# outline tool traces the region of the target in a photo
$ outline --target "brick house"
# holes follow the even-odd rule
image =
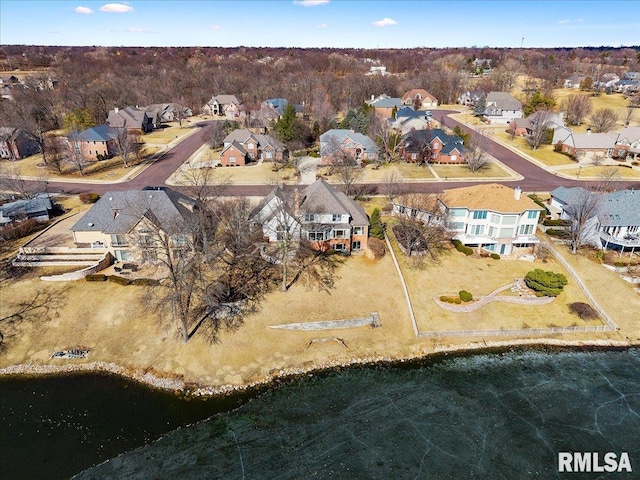
[[[410,163],[421,163],[425,161],[431,163],[436,163],[457,164],[465,162],[465,151],[462,139],[454,135],[450,135],[439,129],[434,129],[430,130],[413,130],[403,136],[399,145],[399,155],[406,161]]]
[[[380,118],[393,118],[393,112],[405,106],[404,102],[399,98],[392,98],[385,94],[375,97],[372,95],[371,99],[364,103],[374,108],[375,115]]]
[[[418,108],[432,108],[438,106],[438,102],[436,98],[425,90],[423,89],[411,89],[403,95],[401,99],[404,105],[410,106],[414,106],[418,103]]]
[[[40,152],[40,147],[38,143],[22,129],[11,127],[0,127],[0,158],[13,160],[20,159],[33,155]]]
[[[224,116],[230,119],[240,117],[244,112],[244,108],[242,105],[242,101],[238,99],[235,95],[218,95],[213,97],[201,108],[201,112],[203,115]]]
[[[227,136],[224,140],[224,145],[220,155],[220,162],[222,166],[242,166],[252,162],[256,162],[264,160],[269,161],[281,161],[288,158],[289,152],[283,143],[268,135],[254,133],[246,129],[236,129]]]
[[[321,161],[323,165],[328,165],[333,164],[337,155],[343,155],[353,159],[358,163],[364,160],[376,160],[379,154],[379,148],[372,139],[367,136],[353,130],[341,129],[331,129],[324,133],[320,137],[320,149]]]
[[[253,212],[253,222],[256,227],[261,228],[266,241],[276,243],[283,240],[284,236],[294,241],[308,240],[314,248],[321,250],[331,249],[346,253],[362,253],[367,247],[369,222],[367,214],[361,206],[342,192],[329,184],[322,178],[299,190],[286,191],[280,186],[274,188]]]
[[[82,158],[88,161],[97,161],[99,156],[104,159],[109,158],[116,154],[115,149],[116,138],[118,137],[119,129],[113,128],[106,124],[102,124],[76,133],[70,133],[68,137],[69,145],[78,152],[82,152]]]
[[[166,235],[173,251],[181,250],[189,244],[185,231],[185,226],[198,207],[194,200],[167,187],[147,187],[142,190],[114,191],[106,192],[71,228],[75,244],[81,248],[102,248],[108,250],[118,261],[148,262],[155,263],[157,251],[154,247],[157,241],[156,236]]]

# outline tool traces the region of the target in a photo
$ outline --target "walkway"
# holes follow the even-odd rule
[[[371,316],[367,317],[341,320],[337,320],[313,322],[307,322],[284,324],[274,325],[267,327],[269,328],[287,330],[299,330],[308,331],[327,330],[352,328],[366,326],[370,326],[374,328],[381,326],[377,312],[372,312]]]

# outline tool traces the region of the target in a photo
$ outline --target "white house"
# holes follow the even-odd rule
[[[492,124],[509,124],[513,119],[522,118],[523,116],[523,111],[521,102],[506,92],[490,92],[486,98],[486,107],[484,117]]]
[[[438,198],[447,219],[447,226],[464,245],[484,249],[490,252],[501,254],[510,254],[522,249],[531,247],[539,241],[535,234],[541,209],[542,208],[521,192],[520,188],[513,189],[499,184],[483,184],[447,190]]]

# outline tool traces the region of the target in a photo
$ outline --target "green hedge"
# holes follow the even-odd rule
[[[570,233],[565,230],[556,229],[550,228],[551,229],[547,229],[545,233],[550,236],[553,236],[561,238],[568,238]]]
[[[535,291],[536,291],[536,296],[547,296],[556,297],[561,292],[568,282],[567,278],[562,274],[549,271],[545,271],[541,269],[536,269],[527,273],[524,280],[528,287]],[[542,295],[538,295],[539,292]]]
[[[472,294],[469,292],[465,290],[461,290],[460,292],[459,290],[459,299],[464,302],[468,302],[472,300],[473,298]]]
[[[546,219],[542,222],[544,226],[566,226],[570,224],[570,222],[565,220],[557,219]]]
[[[456,239],[452,239],[452,243],[456,249],[457,250],[463,253],[468,256],[472,255],[474,252],[472,248],[466,246],[460,241]]]
[[[495,260],[499,260],[501,258],[499,254],[495,253],[492,253],[490,256],[491,258]]]
[[[159,281],[155,279],[143,278],[136,278],[131,281],[132,286],[133,285],[142,286],[155,286],[159,285]]]

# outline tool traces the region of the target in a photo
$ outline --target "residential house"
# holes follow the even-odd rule
[[[509,124],[512,120],[523,117],[522,103],[507,92],[489,92],[486,98],[486,107],[484,117],[492,124]]]
[[[6,203],[0,206],[0,227],[13,222],[17,222],[29,219],[34,219],[40,222],[44,222],[48,221],[53,207],[49,194],[44,193],[30,199],[22,199]]]
[[[151,131],[155,128],[156,120],[154,116],[147,113],[147,111],[136,106],[136,107],[127,106],[127,107],[123,109],[115,108],[109,112],[106,124],[113,128],[125,128],[132,131],[138,131],[141,133],[147,133]]]
[[[402,96],[402,101],[405,105],[415,107],[417,104],[418,108],[433,108],[438,106],[438,102],[436,98],[425,90],[423,89],[411,89]]]
[[[594,87],[601,89],[614,89],[617,83],[620,79],[617,74],[613,73],[605,73],[598,78],[594,83]]]
[[[281,186],[275,187],[254,211],[252,222],[262,228],[265,240],[276,243],[287,237],[294,241],[302,239],[310,241],[315,248],[321,250],[330,249],[347,253],[361,253],[367,248],[369,221],[364,209],[356,202],[347,197],[343,192],[327,183],[323,178],[305,187],[288,193]]]
[[[459,95],[456,101],[459,104],[473,107],[480,98],[485,96],[485,93],[479,90],[473,91],[467,91]]]
[[[594,203],[593,213],[586,223],[582,235],[582,242],[599,248],[633,252],[640,249],[640,190],[622,190],[614,192],[601,194],[588,191],[581,187],[568,188],[564,187],[559,187],[550,192],[551,196],[549,202],[551,211],[558,214],[560,219],[569,220],[573,217],[566,212],[571,210],[572,206],[584,202],[587,196],[591,196]]]
[[[583,81],[585,80],[586,76],[577,74],[574,74],[565,79],[564,84],[564,88],[571,89],[579,89]]]
[[[70,133],[68,137],[69,144],[77,153],[81,153],[83,158],[88,161],[95,161],[99,159],[103,159],[110,158],[116,154],[116,149],[115,144],[120,130],[112,127],[107,124],[103,124],[75,133]]]
[[[411,131],[403,136],[399,145],[399,155],[410,163],[420,163],[424,162],[435,163],[465,163],[463,140],[459,137],[454,135],[450,135],[440,129],[433,129],[431,130],[417,130]]]
[[[201,112],[203,115],[224,116],[230,119],[238,118],[242,115],[244,115],[244,108],[241,101],[234,95],[228,95],[220,95],[214,96],[201,108]]]
[[[640,72],[633,71],[631,72],[627,72],[623,74],[622,79],[625,80],[639,80],[640,82]]]
[[[631,157],[634,161],[640,153],[640,127],[635,126],[633,127],[626,127],[621,130],[616,139],[614,157],[621,158]]]
[[[284,114],[285,108],[289,105],[289,101],[284,98],[274,98],[263,101],[261,105],[267,107],[271,107],[277,111],[280,116]],[[297,113],[301,113],[303,108],[302,105],[295,104],[294,107]]]
[[[400,98],[392,98],[385,94],[375,97],[372,95],[371,99],[364,103],[374,108],[375,115],[381,118],[392,118],[395,111],[405,106],[403,102]]]
[[[280,119],[281,115],[276,109],[270,106],[261,105],[260,110],[251,110],[249,114],[249,127],[254,130],[260,133],[267,133],[274,123]]]
[[[193,115],[192,110],[188,107],[183,106],[176,103],[162,103],[158,104],[154,104],[148,105],[145,109],[149,116],[155,119],[154,123],[158,126],[163,123],[172,122],[187,118]]]
[[[420,111],[407,106],[400,109],[396,112],[395,120],[392,124],[392,128],[400,131],[403,135],[413,130],[424,130],[430,128],[430,121],[431,117],[430,112]]]
[[[481,74],[489,73],[492,69],[492,59],[484,58],[475,58],[472,63],[475,73],[483,73]]]
[[[227,136],[224,140],[223,149],[220,155],[220,162],[222,166],[243,166],[250,162],[256,162],[261,160],[272,161],[281,161],[288,157],[288,151],[284,144],[271,136],[262,134],[254,133],[246,129],[236,129]]]
[[[20,159],[33,155],[40,152],[40,146],[35,140],[22,129],[13,127],[0,127],[0,158],[13,160]]]
[[[343,129],[331,129],[324,133],[320,137],[320,154],[322,164],[326,165],[333,164],[337,155],[342,155],[354,160],[359,164],[363,160],[374,160],[378,158],[379,152],[379,148],[372,139],[367,136],[353,130]]]
[[[564,132],[564,129],[558,129],[554,134],[555,150],[566,153],[579,160],[583,159],[590,160],[601,158],[608,158],[612,156],[615,148],[618,137],[618,133],[614,132],[600,133],[591,133],[589,129],[586,133],[575,133],[569,130],[569,135],[565,138],[561,140],[559,136],[560,132]]]
[[[388,75],[388,73],[385,66],[381,65],[375,65],[370,67],[369,72],[367,72],[367,75],[377,75],[384,76]]]
[[[539,121],[543,121],[544,127],[553,130],[565,126],[564,117],[563,113],[557,114],[547,111],[539,110],[524,118],[514,119],[508,126],[508,132],[515,136],[527,137],[533,133]]]
[[[114,191],[106,192],[71,228],[75,244],[82,248],[105,248],[119,261],[148,262],[153,263],[157,261],[157,243],[159,235],[166,236],[174,253],[188,247],[188,239],[185,228],[197,208],[197,203],[192,199],[167,187],[147,187],[142,190]]]
[[[615,83],[614,89],[617,93],[621,93],[625,94],[630,93],[635,93],[640,91],[640,80],[628,79],[622,79]]]
[[[447,226],[464,245],[481,249],[502,255],[508,255],[532,247],[539,242],[535,234],[541,209],[542,208],[525,195],[518,186],[514,189],[498,184],[481,184],[473,186],[446,190],[438,197]]]

